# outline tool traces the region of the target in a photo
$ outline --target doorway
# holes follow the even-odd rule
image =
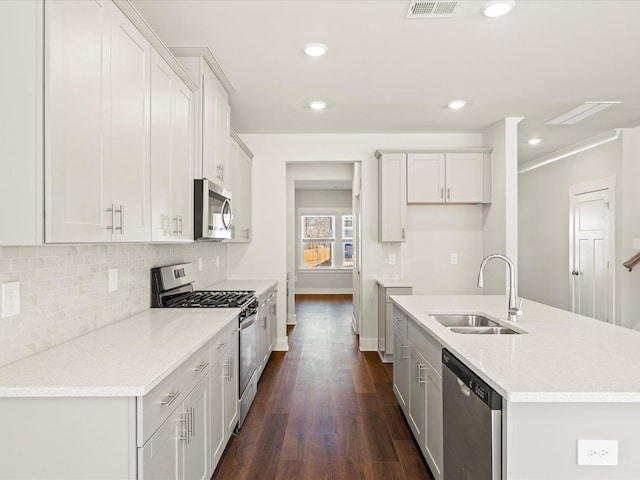
[[[570,187],[570,245],[569,266],[571,289],[571,303],[573,312],[615,324],[615,270],[614,266],[615,256],[615,179],[609,178]]]

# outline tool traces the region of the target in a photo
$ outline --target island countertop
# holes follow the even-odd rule
[[[460,295],[446,296],[415,295],[411,296],[391,296],[394,303],[416,321],[422,328],[473,370],[510,402],[640,402],[640,332],[634,331],[525,299],[522,306],[523,313],[516,322],[507,322],[507,300],[505,296]],[[518,335],[474,335],[454,333],[428,315],[439,313],[479,313],[494,319],[504,325],[522,333]]]

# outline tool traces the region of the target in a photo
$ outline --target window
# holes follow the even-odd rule
[[[353,265],[353,218],[349,209],[335,209],[331,211],[324,211],[320,213],[312,212],[307,209],[306,211],[301,210],[299,215],[300,223],[300,245],[299,268],[313,270],[338,269],[350,269]]]

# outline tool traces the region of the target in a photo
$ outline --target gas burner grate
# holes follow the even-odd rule
[[[205,308],[209,307],[214,308],[240,308],[252,300],[255,296],[253,291],[196,291],[185,294],[182,294],[177,296],[163,299],[163,307],[200,307]]]

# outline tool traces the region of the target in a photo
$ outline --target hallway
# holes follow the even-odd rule
[[[297,326],[288,328],[289,351],[273,353],[258,386],[258,392],[252,408],[240,433],[231,440],[214,475],[214,480],[357,479],[432,479],[418,451],[392,391],[391,378],[391,364],[383,365],[376,352],[359,352],[351,326],[351,295],[297,295],[296,300]]]

